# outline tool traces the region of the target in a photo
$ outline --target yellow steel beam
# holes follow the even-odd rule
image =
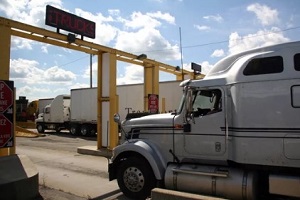
[[[101,45],[79,39],[75,39],[75,42],[71,44],[67,42],[67,37],[66,35],[43,29],[26,24],[19,22],[0,17],[0,24],[11,27],[12,29],[12,35],[18,36],[24,38],[30,39],[46,43],[84,52],[91,54],[97,55],[98,51],[116,54],[116,59],[122,61],[127,62],[138,65],[144,66],[144,63],[151,64],[159,66],[159,70],[176,75],[177,76],[181,76],[182,71],[176,71],[174,66],[163,63],[149,59],[145,59],[141,61],[137,59],[137,55]],[[192,77],[194,73],[183,69],[183,73]]]
[[[10,27],[6,25],[2,24],[0,24],[0,61],[1,65],[0,70],[0,80],[9,80],[9,74],[10,56],[10,52],[11,38],[11,34]],[[0,151],[0,156],[6,156],[10,155],[10,152],[14,152],[15,151],[9,148],[1,148]]]

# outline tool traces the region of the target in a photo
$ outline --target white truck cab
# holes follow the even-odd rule
[[[36,125],[36,127],[39,133],[43,133],[46,130],[55,130],[58,132],[63,129],[67,129],[69,127],[70,117],[70,95],[58,95],[58,96],[54,98],[50,104],[46,105],[44,109],[43,108],[43,113],[40,113],[35,121]]]
[[[186,80],[180,84],[184,89],[182,100],[176,113],[150,115],[121,122],[116,115],[116,121],[120,123],[123,134],[124,142],[113,150],[113,155],[109,164],[109,180],[117,179],[120,188],[125,195],[134,199],[145,199],[150,193],[151,189],[158,186],[174,190],[203,194],[231,199],[260,199],[274,195],[280,195],[300,198],[300,42],[291,42],[251,50],[226,57],[218,62],[202,80]]]

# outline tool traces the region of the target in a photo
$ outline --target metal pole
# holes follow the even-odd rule
[[[90,54],[90,88],[92,88],[92,56],[94,55]]]
[[[179,27],[180,42],[180,47],[181,57],[181,61],[182,75],[182,82],[184,79],[184,75],[183,62],[182,47],[181,32],[181,27]]]

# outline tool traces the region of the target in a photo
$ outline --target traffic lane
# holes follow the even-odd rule
[[[77,196],[89,199],[105,199],[110,200],[117,199],[128,200],[120,191],[116,181],[109,181],[108,178],[107,159],[103,157],[84,155],[71,151],[60,146],[57,148],[57,142],[53,142],[60,138],[59,137],[51,135],[45,140],[35,140],[31,138],[17,138],[17,144],[16,149],[18,154],[23,154],[28,156],[38,169],[39,173],[39,181],[40,185],[76,195]],[[86,142],[80,140],[79,144]],[[43,144],[36,145],[40,142]],[[75,144],[71,142],[71,146]],[[36,144],[34,146],[29,144]]]
[[[26,146],[30,145],[31,146],[44,148],[51,149],[57,149],[76,153],[77,152],[77,148],[83,146],[96,146],[97,144],[97,139],[94,137],[89,137],[73,136],[68,133],[64,132],[58,133],[49,131],[44,134],[40,137],[29,138],[23,137],[17,137],[16,140],[17,144],[22,146]]]

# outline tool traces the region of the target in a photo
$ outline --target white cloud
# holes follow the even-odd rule
[[[109,9],[108,12],[110,15],[114,15],[119,16],[120,14],[120,10],[116,9]]]
[[[138,54],[143,53],[147,54],[148,58],[159,60],[161,61],[163,59],[164,61],[169,60],[180,60],[180,54],[179,49],[177,44],[173,45],[168,42],[161,34],[158,30],[148,27],[150,28],[145,28],[141,29],[136,32],[128,32],[120,31],[117,39],[115,48],[120,49],[124,51],[131,52]]]
[[[210,27],[206,26],[194,25],[194,27],[200,31],[210,30]]]
[[[44,87],[40,88],[35,86],[31,87],[32,86],[25,85],[25,86],[17,88],[16,89],[16,96],[23,96],[30,97],[30,101],[35,100],[40,98],[44,98],[50,94],[52,94],[53,91],[49,88]],[[38,94],[39,96],[36,95]]]
[[[110,43],[116,37],[118,30],[117,28],[109,24],[109,22],[113,22],[115,21],[112,16],[105,17],[100,13],[99,13],[96,15],[93,14],[89,12],[83,10],[79,8],[76,8],[75,10],[75,14],[86,19],[96,22],[96,32],[95,30],[96,36],[95,34],[95,39],[85,38],[85,40],[94,42],[95,43],[106,45]],[[116,11],[115,14],[117,13]]]
[[[203,18],[210,21],[214,21],[219,22],[219,23],[223,21],[223,18],[218,14],[216,15],[212,15],[204,16]]]
[[[51,5],[55,7],[61,7],[62,3],[61,0],[42,0],[44,1],[38,0],[1,0],[0,5],[0,11],[2,10],[7,16],[10,19],[22,22],[26,22],[26,24],[30,24],[32,25],[41,27],[45,27],[44,19],[45,17],[45,9],[47,4]]]
[[[214,66],[207,61],[201,61],[203,62],[195,63],[201,65],[201,73],[203,74],[207,74],[209,70]],[[187,64],[185,64],[184,63],[183,68],[188,71],[192,71],[191,67],[191,63]]]
[[[225,55],[224,50],[222,49],[219,49],[215,50],[211,56],[212,57],[221,57]]]
[[[97,71],[98,64],[97,62],[93,62],[92,65],[92,78],[95,79],[96,79],[98,70]],[[86,70],[85,68],[84,73],[82,76],[84,78],[90,78],[90,66],[86,66]],[[94,59],[96,58],[91,58]]]
[[[149,13],[145,14],[147,15],[154,18],[161,19],[169,23],[170,24],[174,24],[175,26],[175,18],[168,13],[161,13],[161,11],[158,11],[154,13]]]
[[[143,83],[144,79],[144,68],[142,66],[134,65],[130,65],[126,67],[125,66],[125,71],[124,75],[119,76],[119,78],[117,78],[117,85],[132,84],[139,83]]]
[[[266,26],[275,24],[279,22],[278,13],[279,12],[275,9],[272,9],[269,7],[265,5],[262,5],[258,3],[254,3],[256,4],[252,4],[247,7],[247,11],[254,12],[257,18],[262,25]]]
[[[56,66],[50,68],[45,70],[39,69],[39,63],[36,61],[31,60],[27,60],[19,58],[20,59],[14,59],[10,60],[10,78],[14,80],[20,81],[21,83],[30,84],[55,84],[53,83],[60,84],[62,83],[69,84],[73,81],[76,80],[76,76],[73,72],[62,69]]]
[[[76,84],[72,84],[69,88],[69,90],[73,89],[82,88],[88,88],[91,86],[89,84],[79,83],[74,83]]]
[[[31,60],[27,60],[19,58],[20,59],[14,60],[16,59],[10,60],[10,78],[19,80],[22,82],[27,83],[31,83],[36,81],[40,81],[43,74],[43,70],[39,69],[38,68],[39,63],[36,61]]]
[[[11,46],[12,50],[20,49],[24,49],[31,50],[34,48],[32,46],[34,42],[30,40],[17,37],[13,36],[11,42]]]
[[[140,12],[133,12],[130,17],[130,20],[124,19],[118,19],[125,24],[123,25],[128,28],[137,29],[146,27],[150,28],[155,28],[161,26],[161,20],[162,20],[170,24],[176,25],[175,24],[175,18],[168,13],[163,13],[159,11],[157,12],[148,13],[144,14]]]
[[[48,69],[44,72],[44,78],[46,81],[62,83],[60,82],[68,82],[72,81],[76,79],[76,75],[73,72],[62,69],[56,66],[55,66]]]
[[[208,62],[208,61],[204,61],[199,64],[202,66],[202,72],[200,73],[204,74],[207,74],[213,66],[213,65]]]
[[[42,52],[48,54],[48,52],[47,45],[45,45],[41,46],[41,48]]]
[[[150,27],[153,28],[157,27],[161,25],[161,22],[158,20],[148,15],[145,15],[140,12],[134,12],[131,16],[131,20],[125,20],[124,23],[125,26],[130,28],[135,29],[146,27]]]
[[[256,33],[252,34],[249,34],[245,36],[241,36],[236,32],[232,33],[229,37],[229,54],[237,53],[243,51],[264,46],[287,42],[290,40],[284,36],[280,31],[281,30],[277,28],[273,28],[270,30],[261,30]]]

